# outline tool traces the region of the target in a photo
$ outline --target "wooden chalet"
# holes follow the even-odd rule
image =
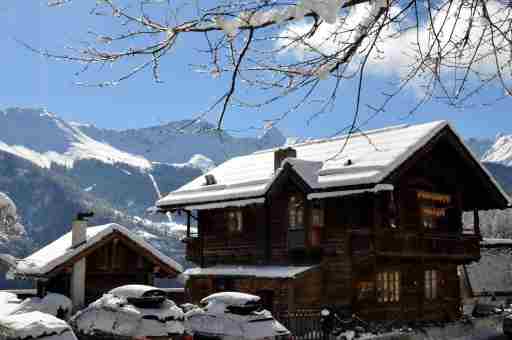
[[[425,124],[397,126],[352,135],[297,144],[284,149],[266,150],[228,160],[202,177],[195,179],[157,202],[160,211],[185,211],[188,221],[186,247],[187,258],[198,265],[184,273],[190,277],[185,288],[194,302],[211,293],[224,290],[236,290],[260,295],[266,306],[276,315],[299,312],[315,312],[327,305],[348,309],[365,319],[436,319],[455,318],[460,315],[461,303],[457,266],[480,260],[478,210],[506,208],[510,203],[507,196],[447,122],[440,121]],[[473,212],[475,223],[469,230],[463,230],[462,215],[465,211]],[[197,229],[190,225],[197,218]]]
[[[7,276],[14,279],[29,279],[35,281],[38,295],[43,296],[48,292],[60,293],[71,298],[74,308],[78,309],[95,300],[111,289],[125,284],[143,284],[152,285],[155,276],[159,277],[174,278],[183,271],[182,266],[162,253],[126,228],[117,224],[109,224],[91,227],[87,227],[87,221],[78,220],[73,222],[73,230],[24,259],[17,260],[15,266],[11,266]]]

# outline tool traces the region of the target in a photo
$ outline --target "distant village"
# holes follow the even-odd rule
[[[482,211],[507,209],[512,204],[509,197],[447,121],[437,121],[423,124],[394,126],[332,138],[315,140],[259,151],[229,159],[156,201],[154,210],[163,215],[180,216],[187,222],[183,227],[187,265],[183,265],[158,249],[128,227],[115,223],[89,225],[95,211],[77,211],[66,233],[26,257],[19,258],[11,254],[0,254],[0,265],[7,269],[6,279],[30,281],[31,289],[0,290],[0,339],[16,340],[165,339],[296,339],[311,340],[340,339],[423,339],[478,338],[477,334],[512,334],[512,246],[512,239],[482,238],[480,218]],[[19,231],[12,202],[0,195],[0,221]],[[158,286],[162,280],[171,283],[172,288]],[[472,217],[463,219],[463,213]]]

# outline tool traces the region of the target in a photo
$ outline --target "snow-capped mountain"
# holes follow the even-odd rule
[[[74,162],[83,159],[95,159],[108,164],[123,163],[135,167],[146,169],[151,167],[151,162],[142,157],[121,151],[105,143],[99,142],[89,137],[74,126],[61,119],[55,115],[44,110],[15,108],[0,111],[0,150],[20,156],[29,160],[41,167],[50,168],[53,163],[70,168],[74,166]]]
[[[221,137],[211,132],[212,125],[204,122],[177,122],[155,127],[121,131],[102,129],[89,125],[70,123],[43,109],[12,108],[0,111],[0,192],[5,192],[16,204],[21,223],[25,226],[26,234],[22,237],[0,239],[0,253],[5,252],[18,256],[23,256],[53,240],[69,230],[71,221],[78,211],[93,210],[96,215],[91,224],[117,222],[135,230],[164,252],[183,262],[183,244],[174,236],[177,225],[168,222],[164,215],[148,216],[145,212],[159,197],[193,179],[227,158],[269,147],[281,145],[286,140],[277,129],[269,129],[258,138],[235,138],[224,132]],[[0,273],[0,287],[5,286]]]
[[[66,176],[75,182],[84,191],[106,200],[115,208],[139,216],[162,194],[172,190],[213,167],[224,159],[266,148],[282,145],[286,139],[276,128],[269,128],[258,138],[237,138],[223,132],[221,136],[212,132],[213,125],[206,122],[179,121],[148,128],[125,130],[117,130],[101,129],[89,124],[70,123],[43,109],[10,108],[0,112],[0,151],[28,160],[37,166]]]
[[[92,125],[78,124],[72,124],[88,136],[98,141],[105,142],[122,151],[142,156],[154,162],[171,163],[184,163],[189,162],[192,156],[197,154],[202,155],[212,160],[216,165],[232,157],[253,152],[259,150],[283,145],[286,139],[277,128],[270,128],[264,131],[260,137],[248,137],[236,138],[225,132],[217,132],[212,124],[204,121],[192,122],[188,120],[183,120],[152,127],[137,129],[121,130],[101,129]]]
[[[481,159],[485,162],[489,162],[496,163],[507,166],[512,166],[512,135],[501,135],[501,134],[496,137],[496,139],[494,143],[485,153]]]
[[[491,148],[494,143],[494,140],[489,138],[470,138],[465,140],[466,145],[470,146],[469,147],[478,158],[481,159],[484,154]]]

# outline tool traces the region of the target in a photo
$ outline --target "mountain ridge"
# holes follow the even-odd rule
[[[164,215],[149,216],[146,211],[162,195],[199,176],[215,165],[214,159],[221,162],[223,157],[229,157],[266,147],[275,147],[285,140],[278,130],[267,131],[262,136],[239,138],[224,134],[224,144],[229,150],[229,155],[216,149],[220,139],[209,130],[212,125],[206,122],[190,123],[188,131],[163,134],[175,125],[183,125],[183,120],[165,128],[154,127],[140,131],[136,130],[117,131],[97,128],[90,124],[69,123],[57,115],[42,109],[9,108],[0,111],[0,192],[5,192],[17,205],[21,223],[25,226],[26,234],[22,237],[10,237],[0,238],[0,252],[22,257],[50,242],[69,230],[71,221],[79,211],[92,210],[96,213],[90,225],[115,222],[125,225],[144,237],[156,247],[185,264],[183,244],[179,240],[180,226],[170,222]],[[157,159],[136,154],[143,147],[153,146]],[[0,278],[0,287],[20,286],[20,283],[6,282]],[[93,130],[101,139],[88,135]],[[119,148],[110,142],[117,142]],[[188,145],[195,146],[187,149]]]

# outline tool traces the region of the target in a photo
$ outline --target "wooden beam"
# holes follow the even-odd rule
[[[191,212],[187,210],[186,212],[187,216],[187,226],[186,237],[189,238],[191,237],[190,233],[191,223]]]
[[[480,237],[481,240],[482,238],[480,230],[480,226],[479,213],[478,209],[474,209],[473,211],[474,219],[474,231],[476,235]]]
[[[288,313],[291,314],[295,313],[296,308],[295,303],[295,298],[294,281],[293,279],[289,279],[287,283],[288,299]]]

